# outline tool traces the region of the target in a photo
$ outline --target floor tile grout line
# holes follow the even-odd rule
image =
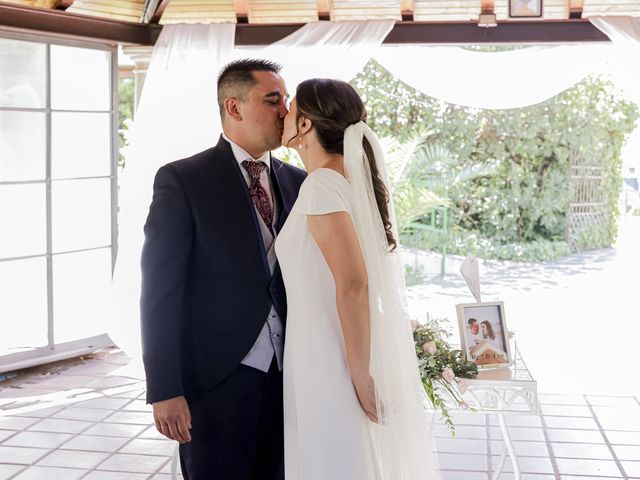
[[[77,432],[72,433],[72,437],[58,447],[50,450],[49,452],[41,457],[36,461],[31,463],[28,467],[21,471],[20,474],[25,471],[29,468],[33,466],[39,466],[35,464],[42,460],[49,455],[59,450],[61,446],[69,442],[75,438],[81,435],[95,425],[102,422],[96,422],[94,421],[89,425],[85,428]],[[104,460],[97,463],[93,468],[87,469],[87,473],[78,479],[84,478],[103,462]],[[9,480],[16,478],[15,476],[9,478]],[[37,422],[32,425],[35,425],[40,422]]]
[[[34,461],[23,469],[11,476],[6,480],[11,480],[22,474],[24,472],[29,468],[34,466],[38,466],[37,463],[49,455],[59,450],[64,445],[70,442],[75,438],[82,435],[85,432],[94,426],[103,423],[104,419],[98,422],[94,421],[90,423],[87,427],[77,432],[40,432],[43,433],[69,433],[73,436],[67,440],[62,442],[59,446],[52,449],[47,449],[48,452]],[[29,428],[38,424],[47,419],[52,419],[51,415],[53,415],[66,408],[69,406],[66,406],[48,416],[39,418],[39,420],[31,424]],[[111,455],[96,464],[94,468],[88,470],[86,474],[78,479],[84,478],[92,472],[97,467],[113,455]],[[131,403],[139,397],[136,397],[123,404],[122,407],[123,407]],[[143,429],[138,435],[145,431],[147,429]],[[70,419],[59,419],[62,420],[74,420]],[[119,410],[119,409],[114,411],[111,415]],[[89,421],[85,420],[76,420],[77,421]],[[123,446],[130,442],[130,441],[122,445]],[[30,448],[28,447],[20,447],[23,448]]]
[[[559,469],[556,461],[555,452],[554,452],[548,435],[546,422],[544,416],[540,414],[540,421],[542,426],[542,430],[548,455],[548,457],[552,467],[554,478],[557,480],[561,480]]]
[[[38,462],[57,450],[65,442],[63,441],[59,446],[52,449],[47,448],[48,452],[43,455],[11,476],[7,480],[13,479],[20,475]],[[65,408],[66,407],[62,407],[61,409],[49,414],[48,416],[42,417],[37,417],[40,419],[27,427],[17,433],[21,433],[28,430],[25,429],[32,427],[45,420],[51,419],[54,414]],[[64,433],[62,432],[47,432],[50,433]],[[33,417],[25,417],[28,418],[35,418]],[[48,406],[44,408],[49,408]],[[20,448],[25,448],[24,446]]]
[[[134,440],[141,437],[139,436],[148,429],[148,427],[141,430],[141,431],[134,435],[127,441],[119,447],[116,451],[108,452],[110,454],[100,462],[89,472],[85,475],[81,477],[80,476],[80,480],[87,477],[91,472],[96,470],[100,466],[111,458],[123,448],[129,444]],[[115,411],[114,414],[120,412],[123,408],[132,403],[136,401],[139,397],[139,396],[132,399],[121,406],[121,408]],[[102,421],[97,423],[99,424],[103,423],[107,417]]]
[[[163,462],[161,466],[157,469],[149,476],[147,480],[152,480],[154,476],[160,474],[163,469],[170,463],[172,459],[173,454],[172,456],[170,456],[166,462]],[[177,472],[181,472],[180,462],[178,462]]]
[[[574,440],[548,440],[554,444],[568,444],[591,445],[602,445],[605,443],[604,441],[600,442],[578,441]],[[536,440],[522,439],[513,440],[514,443],[545,443],[547,440]],[[626,443],[614,443],[611,445],[630,447],[640,447],[640,444]],[[466,440],[470,440],[481,441],[486,439],[482,438],[463,437],[456,436],[455,439]],[[436,439],[444,440],[449,438],[448,437],[438,436]],[[621,432],[624,433],[635,433],[633,432]],[[599,433],[599,431],[593,431]],[[498,441],[499,439],[494,440]]]
[[[616,454],[610,442],[605,430],[603,429],[598,417],[597,416],[586,394],[585,399],[589,405],[589,407],[593,415],[594,419],[600,430],[600,432],[603,437],[605,441],[605,444],[609,450],[616,465],[623,476],[623,480],[630,478],[626,473],[626,472]]]
[[[27,470],[32,467],[37,466],[39,466],[35,464],[45,458],[53,452],[57,451],[57,449],[53,448],[55,449],[47,449],[47,452],[33,461],[23,469],[11,476],[7,478],[7,480],[11,480],[15,478],[19,475],[20,475]]]
[[[143,382],[139,380],[134,382],[112,387],[91,388],[91,391],[81,393],[77,393],[65,399],[64,403],[57,403],[53,405],[49,405],[46,403],[52,403],[45,400],[40,400],[42,403],[42,409],[60,407],[61,410],[82,402],[99,398],[111,397],[111,395],[104,393],[105,391],[123,389],[123,391],[117,393],[124,393],[136,390],[140,387]],[[0,418],[5,416],[20,415],[11,412],[11,410],[19,410],[24,407],[15,407],[12,409],[0,408]],[[52,392],[42,392],[38,395],[34,395],[34,397],[41,396],[39,397],[50,395]],[[97,397],[85,398],[80,398],[83,396],[88,396],[91,395],[98,395]],[[88,388],[85,386],[77,386],[71,389],[75,389]],[[138,387],[128,389],[134,385],[138,385]],[[112,398],[127,398],[125,397],[114,397]],[[26,401],[23,397],[21,401]],[[29,417],[29,415],[24,415],[25,417]],[[29,405],[23,406],[28,407]]]

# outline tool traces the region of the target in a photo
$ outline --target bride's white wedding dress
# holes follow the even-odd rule
[[[431,480],[439,478],[434,460],[424,405],[425,395],[420,383],[410,324],[403,307],[403,272],[395,255],[389,253],[384,231],[373,193],[368,165],[363,159],[362,140],[364,134],[372,145],[382,179],[388,186],[381,149],[374,133],[362,122],[348,128],[345,134],[345,177],[332,169],[320,168],[310,173],[303,183],[297,200],[276,240],[276,250],[286,289],[288,306],[284,358],[284,398],[285,480]],[[349,212],[359,238],[368,276],[371,331],[371,374],[376,382],[379,418],[384,403],[384,423],[380,425],[371,422],[361,408],[348,370],[344,341],[336,303],[335,283],[331,272],[308,227],[307,215],[327,215],[334,212]],[[391,202],[391,222],[395,223]]]
[[[298,199],[277,239],[276,251],[284,279],[288,306],[284,360],[285,480],[382,480],[375,472],[373,447],[369,434],[370,422],[360,406],[348,371],[343,337],[336,304],[335,284],[328,266],[308,228],[306,215],[320,215],[342,211],[350,212],[348,181],[333,169],[317,169],[308,176],[301,187]]]

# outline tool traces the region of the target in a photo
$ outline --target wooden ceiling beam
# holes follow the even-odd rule
[[[481,13],[484,14],[493,14],[495,9],[495,1],[493,0],[481,0]]]
[[[320,20],[327,20],[330,18],[330,14],[332,6],[332,0],[317,0],[317,8],[318,16]]]
[[[413,21],[413,17],[415,8],[415,0],[400,0],[401,17],[403,21]]]
[[[584,0],[569,0],[569,18],[573,19],[577,19],[582,18],[582,15],[584,7]]]
[[[491,44],[539,44],[595,42],[610,42],[609,38],[588,21],[582,20],[554,20],[542,21],[498,22],[498,27],[490,29],[481,28],[474,22],[397,22],[383,42],[385,44],[433,44],[456,45]],[[290,24],[266,25],[236,25],[236,45],[246,46],[257,45],[267,45],[283,38],[301,28],[304,24]]]
[[[249,0],[233,0],[235,13],[236,13],[236,21],[239,23],[248,23],[249,5]]]
[[[62,3],[61,0],[36,0],[36,1],[33,6],[39,8],[51,9],[55,9],[58,8],[61,3]]]
[[[114,42],[148,45],[153,45],[158,37],[161,27],[156,25],[152,26],[70,13],[58,10],[47,10],[40,8],[30,7],[5,3],[0,3],[0,28],[5,27],[29,30],[47,33],[103,40]]]
[[[171,0],[160,0],[158,3],[156,8],[154,12],[149,21],[150,24],[158,24],[164,12],[170,1]]]
[[[143,23],[149,23],[149,22],[157,10],[158,6],[159,6],[160,0],[145,0],[141,16],[140,22]]]
[[[609,38],[585,19],[561,20],[506,22],[498,22],[498,27],[490,29],[479,28],[475,22],[397,22],[383,43],[389,44],[491,44],[609,42]],[[60,11],[14,5],[0,2],[0,27],[7,27],[105,40],[123,43],[146,45],[154,45],[162,26],[155,24],[146,25],[74,14]],[[236,45],[244,46],[255,45],[267,45],[283,38],[301,28],[305,24],[236,24]],[[169,0],[162,0],[155,15],[162,7]]]

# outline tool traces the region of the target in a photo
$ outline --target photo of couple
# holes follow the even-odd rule
[[[394,254],[398,237],[383,154],[376,134],[368,127],[366,107],[354,88],[340,80],[310,79],[299,84],[291,101],[278,64],[265,60],[242,59],[228,64],[218,75],[217,95],[223,131],[215,147],[161,167],[155,177],[152,201],[144,228],[141,307],[143,352],[148,402],[152,404],[156,428],[163,436],[178,441],[182,474],[187,480],[422,480],[438,478],[409,318],[403,308],[404,272]],[[281,162],[269,152],[282,145],[298,151],[306,170]]]
[[[459,305],[458,308],[462,313],[460,320],[461,324],[461,335],[467,357],[479,366],[497,365],[510,363],[508,344],[506,340],[503,310],[501,302],[487,305]]]

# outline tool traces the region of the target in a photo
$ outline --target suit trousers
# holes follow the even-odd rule
[[[241,364],[211,391],[198,397],[189,405],[192,418],[191,442],[179,446],[182,473],[185,480],[284,480],[283,395],[283,381],[274,356],[268,373]]]

